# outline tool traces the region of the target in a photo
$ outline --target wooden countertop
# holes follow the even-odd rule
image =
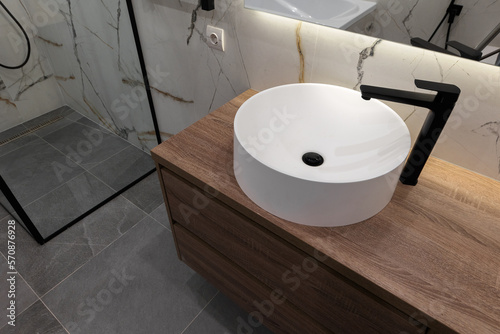
[[[438,332],[483,333],[500,333],[500,182],[488,178],[434,158],[430,158],[416,187],[399,184],[389,205],[377,215],[367,220],[350,226],[327,228],[298,225],[273,216],[253,203],[238,186],[233,174],[233,119],[239,106],[257,92],[249,90],[152,150],[153,157],[157,162],[201,188],[207,184],[218,193],[216,198],[312,256],[315,249],[328,256],[325,264],[384,300]]]

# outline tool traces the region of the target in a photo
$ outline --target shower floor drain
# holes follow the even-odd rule
[[[44,127],[54,123],[64,118],[62,116],[58,116],[58,117],[48,120],[32,127],[26,129],[8,138],[1,141],[0,142],[0,146],[1,146],[13,141],[22,137],[38,130]]]

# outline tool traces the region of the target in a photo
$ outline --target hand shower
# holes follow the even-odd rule
[[[3,3],[4,2],[0,1],[0,5],[8,14],[21,30],[26,40],[27,44],[27,54],[25,59],[20,65],[14,66],[10,66],[0,63],[0,67],[6,68],[9,69],[18,69],[24,66],[28,62],[31,52],[31,46],[27,33],[19,22]]]

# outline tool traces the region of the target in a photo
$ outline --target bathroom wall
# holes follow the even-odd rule
[[[125,0],[78,1],[64,0],[23,0],[31,16],[43,18],[43,23],[38,26],[38,38],[43,44],[52,63],[54,75],[66,104],[117,134],[137,146],[147,151],[157,144],[149,106],[128,12]]]
[[[410,0],[406,1],[396,0],[376,0],[377,6],[375,10],[364,18],[351,26],[346,30],[381,38],[392,41],[409,44],[412,37],[418,37],[428,40],[447,11],[450,1],[420,0]],[[461,13],[454,20],[450,34],[450,41],[457,41],[474,48],[499,24],[500,6],[500,1],[483,0],[469,1],[460,0],[455,3],[463,6]],[[445,20],[431,41],[431,42],[444,48],[448,26],[447,20]],[[500,46],[500,38],[495,39],[495,45]]]
[[[23,2],[15,0],[3,0],[4,4],[20,22],[26,28],[32,48],[31,56],[27,64],[21,69],[16,70],[0,68],[0,132],[64,105],[63,99],[56,82],[55,76],[42,43],[37,33],[37,27],[33,18],[29,13]],[[0,63],[11,66],[18,65],[24,61],[27,49],[25,38],[4,10],[0,7]]]
[[[178,132],[248,88],[259,90],[282,84],[301,82],[316,82],[334,84],[358,90],[361,83],[413,90],[415,78],[456,84],[462,89],[462,93],[451,118],[433,154],[438,157],[491,177],[500,180],[500,68],[390,42],[349,32],[324,27],[245,9],[242,0],[215,0],[216,10],[208,13],[199,9],[197,0],[133,0],[147,65],[161,75],[150,77],[153,85],[153,96],[161,130],[167,136]],[[415,139],[427,113],[424,109],[389,103],[405,121]],[[222,52],[206,47],[203,31],[208,23],[225,29],[226,51]]]

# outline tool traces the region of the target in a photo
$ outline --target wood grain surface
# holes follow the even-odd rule
[[[194,185],[211,193],[221,202],[288,242],[304,253],[312,256],[319,251],[327,256],[323,264],[398,309],[416,319],[436,332],[485,333],[500,333],[500,182],[496,181],[431,157],[415,187],[399,184],[393,198],[386,208],[372,218],[350,226],[327,228],[298,225],[273,216],[256,205],[242,192],[233,176],[233,118],[239,106],[257,92],[249,90],[151,151],[156,162]]]
[[[281,296],[278,303],[273,303],[271,307],[256,307],[256,304],[260,305],[269,304],[273,290],[249,276],[246,272],[223,256],[187,230],[178,224],[174,224],[173,229],[178,236],[181,259],[197,272],[208,280],[208,281],[252,315],[257,315],[253,321],[248,318],[238,319],[238,333],[251,333],[259,322],[264,322],[267,327],[276,333],[293,334],[302,334],[306,333],[325,334],[332,332],[324,327]]]
[[[163,180],[168,186],[166,190],[173,221],[177,222],[215,250],[248,273],[255,280],[263,283],[275,291],[281,291],[284,298],[334,333],[395,333],[422,333],[422,326],[415,326],[413,321],[409,321],[409,316],[403,314],[367,291],[354,284],[322,264],[323,257],[319,254],[313,257],[308,255],[274,235],[215,199],[211,195],[179,178],[162,168],[161,172]],[[219,266],[219,270],[224,271],[226,276],[232,276],[233,271]],[[270,296],[262,296],[264,300]],[[185,251],[180,247],[181,254]]]

